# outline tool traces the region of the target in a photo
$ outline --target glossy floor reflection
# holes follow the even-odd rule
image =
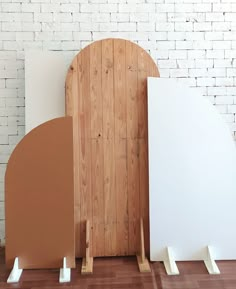
[[[221,273],[220,275],[210,275],[208,274],[203,262],[178,262],[178,267],[180,272],[180,276],[167,276],[163,264],[159,262],[152,263],[152,273],[139,273],[135,257],[98,258],[94,260],[94,273],[91,275],[82,275],[78,272],[81,267],[81,260],[77,260],[77,268],[72,270],[71,278],[71,282],[67,284],[58,284],[59,270],[25,270],[18,284],[7,284],[6,281],[10,271],[6,269],[4,258],[4,250],[0,248],[0,289],[12,288],[37,289],[41,288],[46,289],[57,289],[61,288],[68,289],[134,289],[212,289],[236,289],[236,261],[221,261],[217,262]]]

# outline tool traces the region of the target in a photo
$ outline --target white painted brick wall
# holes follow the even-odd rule
[[[151,55],[158,64],[162,77],[173,77],[201,92],[213,103],[229,125],[233,134],[236,134],[236,88],[236,0],[92,0],[24,0],[5,0],[0,2],[0,239],[4,239],[4,173],[9,156],[15,146],[24,134],[24,50],[31,49],[62,50],[69,62],[78,50],[95,40],[108,37],[126,38],[142,45]]]

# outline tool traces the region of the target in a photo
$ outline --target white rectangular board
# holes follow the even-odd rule
[[[59,117],[65,116],[65,81],[67,70],[66,62],[62,54],[51,51],[26,51],[25,58],[25,131],[27,133],[35,127],[51,119]]]
[[[166,257],[166,247],[172,247],[175,260],[202,260],[206,258],[206,246],[210,245],[213,250],[215,259],[236,259],[236,248],[235,244],[236,236],[235,226],[236,222],[236,152],[234,142],[228,127],[211,103],[188,87],[182,86],[172,79],[148,78],[148,110],[149,150],[149,189],[150,211],[150,256],[152,261],[164,261]]]

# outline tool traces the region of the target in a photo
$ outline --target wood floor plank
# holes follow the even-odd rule
[[[153,289],[228,289],[236,289],[236,261],[217,261],[217,265],[220,267],[221,275],[209,275],[203,262],[199,261],[187,262],[176,262],[180,271],[180,275],[176,276],[170,276],[166,275],[165,269],[163,264],[159,262],[151,263],[152,272],[148,273],[140,273],[137,265],[136,258],[130,257],[96,258],[94,264],[94,273],[91,275],[82,275],[78,272],[81,265],[81,259],[77,260],[76,268],[71,270],[71,282],[68,284],[58,284],[59,270],[24,270],[19,283],[17,284],[7,284],[6,281],[10,271],[6,269],[4,258],[4,249],[0,247],[0,289],[7,289],[13,288],[24,289],[57,289],[61,288],[68,289],[83,289],[94,288],[91,286],[102,286],[98,288],[112,288],[128,289],[132,288]]]

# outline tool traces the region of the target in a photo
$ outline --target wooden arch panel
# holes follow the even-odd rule
[[[135,255],[139,247],[139,223],[141,216],[144,221],[146,247],[149,247],[149,231],[148,168],[147,133],[147,76],[158,77],[159,73],[157,67],[149,55],[137,45],[129,41],[118,39],[106,39],[93,43],[82,50],[74,59],[68,71],[66,82],[66,114],[73,117],[74,172],[76,244],[76,257],[84,256],[85,250],[85,223],[88,219],[91,225],[90,230],[92,256]]]
[[[62,263],[63,257],[67,257],[67,264],[70,268],[75,266],[74,232],[74,208],[73,175],[73,150],[72,121],[71,117],[64,117],[49,121],[37,127],[27,134],[16,147],[11,156],[8,163],[5,179],[6,232],[6,263],[9,268],[13,265],[14,258],[19,256],[19,266],[24,269],[45,268],[57,268],[62,267]]]

